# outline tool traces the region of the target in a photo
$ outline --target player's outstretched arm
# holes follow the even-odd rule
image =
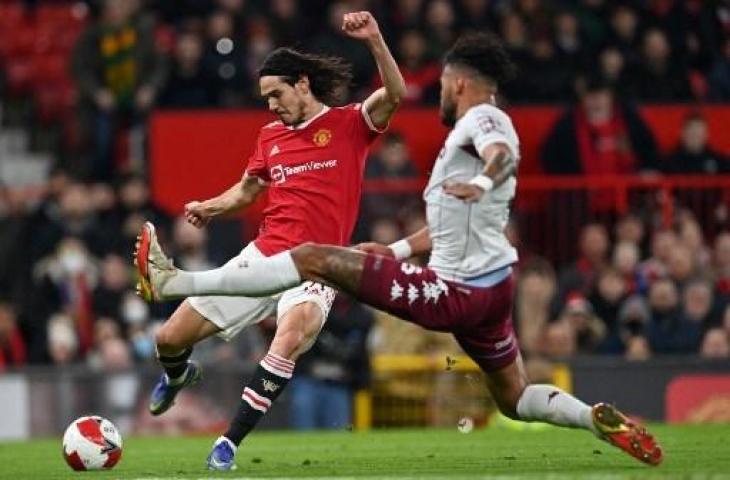
[[[376,91],[367,98],[363,104],[374,126],[379,129],[387,127],[390,119],[398,107],[405,93],[405,83],[396,63],[383,38],[376,21],[369,11],[347,13],[343,17],[342,31],[348,36],[365,41],[372,53],[378,68],[384,86]]]
[[[482,173],[478,175],[466,183],[460,182],[444,185],[444,191],[449,194],[468,202],[478,201],[485,192],[493,189],[504,183],[507,179],[516,174],[517,164],[514,156],[507,145],[503,143],[492,143],[485,147],[480,156],[485,162],[485,167]]]
[[[237,211],[248,206],[255,201],[257,197],[265,187],[265,182],[262,182],[260,178],[244,174],[242,179],[220,195],[202,202],[194,201],[185,205],[185,215],[188,222],[199,228],[204,227],[213,217]]]
[[[432,247],[430,235],[428,227],[424,227],[411,235],[388,246],[372,242],[361,243],[355,246],[355,249],[368,253],[372,253],[396,258],[398,260],[403,260],[415,256],[424,254],[430,251]]]

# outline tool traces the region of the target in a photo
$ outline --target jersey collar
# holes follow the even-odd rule
[[[310,125],[311,123],[325,114],[330,110],[330,107],[324,104],[323,107],[318,113],[308,120],[299,124],[295,126],[285,126],[290,130],[300,130],[304,129]]]

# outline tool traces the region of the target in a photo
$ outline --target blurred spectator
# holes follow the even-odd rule
[[[541,345],[540,352],[545,356],[551,359],[565,359],[575,354],[577,350],[577,346],[576,333],[571,324],[563,320],[559,320],[545,324],[540,344]]]
[[[561,298],[565,299],[570,292],[577,292],[586,294],[593,288],[597,275],[607,264],[607,257],[610,246],[607,230],[604,225],[596,223],[586,225],[581,229],[579,239],[579,255],[574,264],[561,272],[559,282]]]
[[[601,271],[596,280],[595,287],[588,297],[589,301],[593,307],[595,313],[603,322],[609,335],[616,335],[620,327],[618,323],[619,313],[623,302],[629,293],[626,281],[624,277],[620,272],[613,268],[609,267]]]
[[[637,66],[640,61],[638,54],[640,25],[639,16],[636,10],[628,4],[618,3],[613,9],[610,18],[610,28],[608,38],[608,44],[620,54],[629,69]]]
[[[90,134],[93,153],[89,172],[94,179],[110,181],[116,169],[115,147],[118,134],[123,130],[138,126],[152,106],[165,81],[164,60],[156,50],[153,33],[153,25],[136,17],[136,2],[125,0],[105,0],[100,19],[85,30],[79,38],[73,53],[72,69],[80,95],[79,107],[86,130]]]
[[[605,336],[607,331],[606,326],[603,321],[594,315],[592,306],[585,297],[579,295],[575,295],[568,298],[563,311],[558,320],[560,322],[565,322],[570,325],[575,333],[577,351],[581,353],[592,353],[601,342]]]
[[[693,98],[686,67],[679,65],[673,57],[673,52],[665,33],[659,29],[654,28],[647,31],[644,35],[642,43],[642,54],[636,77],[636,92],[639,99],[647,101],[664,102],[688,101]]]
[[[370,382],[369,361],[366,345],[368,334],[373,322],[373,315],[368,309],[344,295],[338,295],[329,317],[311,350],[300,359],[292,385],[291,419],[296,429],[322,429],[345,428],[351,426],[353,394],[358,390],[368,387]]]
[[[651,239],[651,256],[640,264],[639,269],[642,275],[649,284],[660,278],[665,277],[668,273],[668,268],[672,252],[679,242],[676,233],[668,229],[664,230],[659,230],[654,232]]]
[[[106,247],[106,240],[94,212],[95,205],[89,202],[89,190],[86,185],[73,181],[68,181],[57,194],[50,195],[43,207],[31,222],[28,248],[29,261],[32,263],[54,251],[62,238],[71,236],[81,239],[87,248],[95,254],[100,254]]]
[[[715,61],[710,71],[708,76],[709,98],[714,101],[730,101],[730,37],[726,37],[722,45],[721,55]]]
[[[682,313],[685,319],[698,325],[705,331],[711,327],[719,324],[719,317],[715,302],[711,282],[698,278],[688,282],[682,293]]]
[[[461,28],[471,30],[495,30],[496,24],[494,13],[495,2],[492,0],[462,0],[458,3],[461,9],[460,15],[461,17]]]
[[[549,320],[549,315],[551,304],[554,300],[557,292],[556,276],[553,268],[547,260],[537,257],[528,260],[519,271],[515,297],[515,324],[519,335],[521,348],[527,353],[535,353],[539,348],[540,337]]]
[[[619,353],[623,348],[625,357],[631,360],[645,360],[651,356],[651,350],[646,335],[646,329],[651,317],[649,306],[645,298],[639,295],[632,295],[623,302],[618,313],[618,327],[610,332],[601,346],[601,351],[606,352]]]
[[[109,317],[117,319],[122,319],[122,306],[125,293],[127,293],[131,284],[131,274],[129,262],[124,258],[115,254],[109,254],[102,260],[100,280],[93,292],[93,306],[94,312],[97,317]]]
[[[75,329],[73,325],[73,321],[69,316],[62,314],[55,314],[49,319],[47,329],[47,336],[48,350],[51,362],[55,365],[60,366],[73,363],[77,356],[79,344]]]
[[[669,278],[674,281],[679,288],[683,288],[697,273],[697,264],[694,253],[690,248],[682,243],[674,247],[669,257],[668,270]]]
[[[631,68],[622,52],[614,47],[607,47],[600,52],[598,58],[598,63],[599,75],[603,78],[616,94],[619,99],[626,99],[633,98],[634,94],[633,87],[633,81],[631,77]]]
[[[704,358],[715,359],[725,359],[730,358],[730,342],[727,334],[722,328],[714,328],[707,331],[703,338],[700,352],[700,356]]]
[[[306,25],[301,21],[302,17],[298,0],[272,0],[270,3],[271,26],[276,46],[292,46],[301,41],[305,37]]]
[[[409,153],[408,148],[402,136],[396,132],[388,132],[383,137],[381,145],[378,151],[368,160],[366,168],[366,174],[367,178],[377,179],[396,178],[414,178],[418,177],[418,173],[415,168]]]
[[[642,284],[642,280],[638,275],[638,265],[640,258],[640,252],[638,247],[635,243],[623,241],[616,244],[613,251],[613,256],[612,265],[625,280],[627,293],[645,292],[645,285]]]
[[[143,177],[136,175],[129,175],[120,180],[118,190],[118,199],[119,197],[116,225],[113,230],[106,233],[108,249],[126,256],[133,248],[136,237],[145,221],[151,221],[162,231],[163,241],[169,226],[169,219],[165,213],[155,205],[150,197],[149,186]]]
[[[439,59],[453,43],[456,38],[456,16],[451,2],[446,0],[430,0],[426,6],[424,21],[424,29],[428,32],[427,41],[431,55]]]
[[[35,291],[38,296],[34,303],[33,315],[44,319],[56,312],[64,312],[73,323],[78,337],[79,349],[82,354],[86,353],[92,346],[93,338],[93,313],[91,300],[93,287],[97,280],[97,270],[94,258],[90,256],[84,244],[78,238],[68,237],[62,240],[53,254],[41,260],[34,268]]]
[[[205,28],[205,41],[204,52],[202,61],[206,75],[215,79],[215,85],[218,91],[218,99],[223,106],[235,106],[244,103],[252,88],[253,83],[248,68],[244,41],[235,28],[235,23],[233,15],[223,10],[217,10],[208,17]]]
[[[375,69],[372,57],[367,47],[360,41],[344,35],[341,29],[343,15],[351,9],[345,1],[335,1],[330,6],[327,13],[327,24],[307,43],[307,50],[317,53],[324,53],[344,58],[352,64],[354,77],[353,82],[356,88],[369,87],[370,81],[374,73]]]
[[[393,220],[389,218],[381,218],[374,221],[372,224],[370,237],[371,241],[387,245],[401,238],[402,238],[402,233],[397,223]]]
[[[20,330],[15,312],[13,307],[10,303],[0,300],[0,372],[8,368],[20,366],[26,364],[28,359],[26,343]]]
[[[438,103],[438,96],[439,80],[441,73],[441,66],[436,62],[428,59],[426,45],[426,38],[420,31],[413,29],[402,33],[398,42],[397,53],[398,64],[406,85],[406,93],[402,105],[418,105]],[[380,75],[374,75],[373,80],[373,87],[378,89],[382,84]]]
[[[524,89],[520,94],[520,99],[535,102],[554,102],[570,96],[572,72],[569,65],[557,55],[555,48],[549,37],[542,37],[534,40],[527,58],[522,68],[522,73],[523,78],[521,82]]]
[[[615,238],[617,243],[626,242],[631,243],[640,248],[643,246],[645,238],[645,226],[640,216],[629,212],[618,219],[614,227]]]
[[[175,221],[173,228],[173,247],[172,251],[176,265],[183,269],[193,271],[208,270],[216,267],[208,257],[207,250],[207,230],[198,228],[188,223],[184,217],[180,216]]]
[[[676,285],[670,279],[660,279],[650,287],[649,298],[652,314],[651,320],[647,326],[647,336],[653,352],[660,354],[682,353],[686,354],[697,353],[702,331],[700,325],[685,318],[680,314],[679,296]]]
[[[592,77],[585,86],[577,105],[569,109],[555,125],[542,148],[541,157],[543,167],[546,172],[553,174],[576,174],[581,173],[589,175],[630,174],[645,170],[652,170],[656,168],[656,146],[651,132],[637,113],[631,108],[617,102],[609,85],[603,79]]]
[[[726,173],[730,172],[730,161],[725,156],[711,148],[708,144],[708,130],[706,121],[702,115],[694,114],[685,118],[683,126],[679,145],[676,149],[667,159],[662,166],[663,172],[671,174],[707,174]]]
[[[730,232],[722,232],[715,239],[713,256],[714,258],[714,271],[716,290],[730,300]]]
[[[554,21],[554,42],[558,55],[559,63],[565,66],[568,73],[575,74],[586,60],[585,55],[586,54],[577,17],[571,10],[563,10],[556,15]],[[568,96],[570,92],[565,92]]]
[[[181,34],[177,37],[172,59],[172,64],[170,74],[166,84],[160,96],[159,105],[163,107],[188,108],[202,108],[215,106],[217,102],[216,78],[203,66],[203,42],[200,36],[191,32]]]

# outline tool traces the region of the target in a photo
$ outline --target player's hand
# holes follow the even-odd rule
[[[456,182],[452,183],[444,184],[443,189],[444,192],[462,200],[468,203],[470,203],[478,201],[484,193],[484,190],[478,186],[467,183]]]
[[[186,204],[184,208],[184,214],[187,221],[191,224],[198,228],[202,228],[206,226],[210,220],[210,216],[204,208],[202,203],[197,201],[193,201]]]
[[[362,252],[375,254],[383,256],[388,257],[394,258],[394,253],[392,249],[388,246],[373,242],[366,242],[353,246],[354,249]]]
[[[343,16],[342,31],[347,35],[353,38],[364,40],[371,38],[374,38],[380,35],[378,24],[370,12],[364,11],[358,12],[348,13]]]

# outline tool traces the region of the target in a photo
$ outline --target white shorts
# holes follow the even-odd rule
[[[222,296],[188,297],[189,304],[203,316],[222,330],[218,335],[227,341],[231,339],[244,328],[258,323],[264,319],[276,313],[277,321],[293,307],[302,303],[311,302],[318,305],[323,315],[323,324],[327,318],[336,294],[335,289],[309,281],[277,295],[257,298],[236,296]],[[246,259],[263,258],[264,256],[253,243],[249,243],[238,255],[227,262],[222,268],[236,268],[239,261]]]

